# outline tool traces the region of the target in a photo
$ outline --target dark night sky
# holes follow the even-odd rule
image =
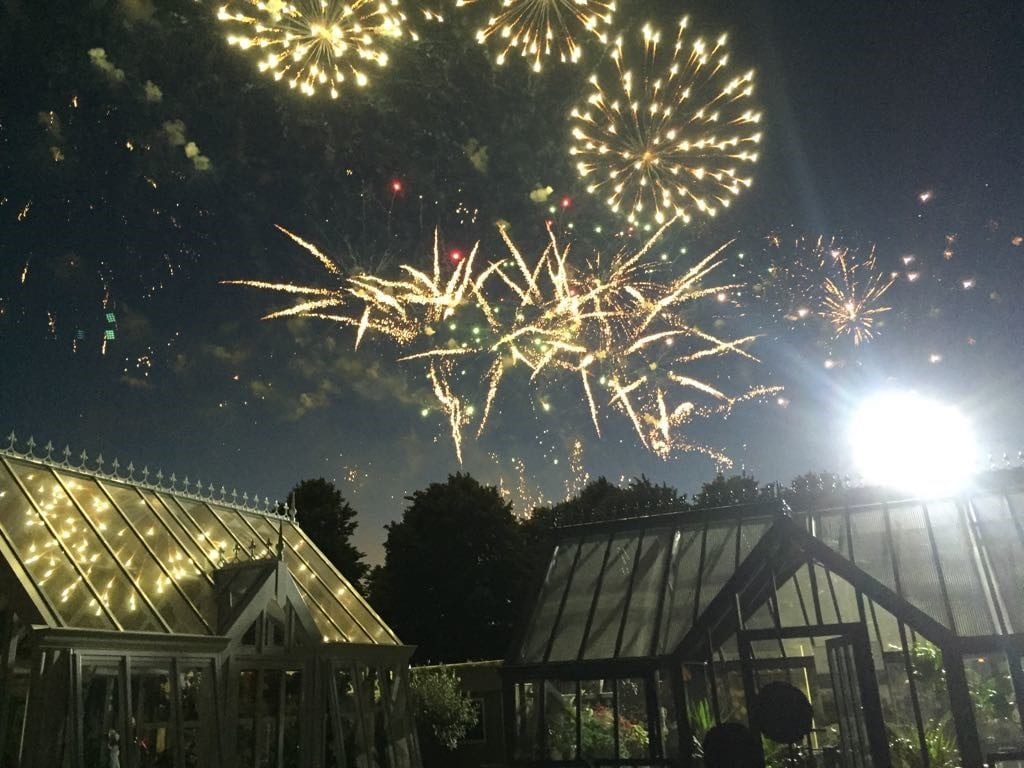
[[[440,225],[447,248],[467,249],[481,237],[485,253],[499,253],[493,222],[505,219],[524,246],[540,242],[547,210],[528,199],[538,184],[574,201],[555,223],[566,232],[613,231],[614,216],[588,199],[569,164],[567,115],[600,51],[592,46],[582,66],[529,75],[518,59],[495,71],[463,21],[421,28],[421,43],[403,45],[365,91],[337,101],[300,97],[257,73],[251,59],[225,44],[212,4],[172,0],[104,0],[44,3],[3,0],[0,17],[0,429],[231,486],[279,497],[300,477],[332,478],[361,513],[359,543],[378,558],[383,523],[400,515],[404,495],[458,468],[443,426],[422,380],[380,344],[353,351],[351,332],[328,324],[259,322],[260,315],[287,304],[277,295],[218,284],[226,278],[253,278],[313,284],[325,278],[313,261],[272,227],[282,224],[350,265],[386,270],[402,260],[423,265],[434,226]],[[753,187],[714,221],[668,232],[665,249],[688,248],[677,264],[735,237],[723,275],[754,283],[770,259],[784,260],[798,235],[837,235],[865,252],[874,243],[880,268],[898,273],[877,338],[856,348],[817,329],[792,326],[749,301],[720,316],[733,335],[763,334],[752,349],[763,361],[753,369],[709,366],[703,372],[724,385],[734,376],[785,387],[785,401],[739,407],[729,418],[696,426],[695,438],[719,446],[762,481],[788,479],[811,468],[851,472],[842,430],[852,403],[884,385],[911,386],[958,404],[974,420],[984,453],[1016,460],[1024,419],[1019,393],[1024,356],[1021,348],[1024,204],[1024,4],[1001,2],[808,2],[740,0],[689,5],[623,3],[623,26],[651,16],[667,26],[685,11],[698,31],[728,30],[732,61],[755,67],[766,136]],[[483,438],[466,446],[465,470],[516,491],[519,474],[553,500],[576,482],[566,465],[573,440],[582,437],[584,470],[617,480],[641,474],[691,492],[715,473],[712,461],[692,454],[662,461],[642,451],[624,419],[609,417],[603,440],[595,438],[584,406],[567,393],[546,413],[525,388],[512,389]],[[167,137],[174,120],[212,166],[203,170]],[[470,142],[489,151],[485,170],[473,167],[465,149]],[[89,59],[95,47],[124,75],[116,80]],[[781,234],[783,248],[768,247],[769,232]],[[582,241],[612,251],[622,243]]]

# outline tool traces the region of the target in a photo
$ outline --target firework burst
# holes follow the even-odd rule
[[[643,55],[635,64],[621,37],[615,42],[609,57],[611,64],[590,78],[591,92],[585,104],[572,110],[572,156],[589,192],[603,197],[612,211],[624,215],[631,224],[655,226],[675,217],[687,223],[695,213],[713,216],[753,182],[743,169],[758,160],[761,113],[751,105],[754,70],[735,76],[729,74],[725,35],[710,43],[701,38],[686,43],[687,18],[682,19],[669,53],[661,50],[661,33],[646,25],[642,31]]]
[[[229,282],[298,296],[296,305],[267,314],[265,319],[299,316],[324,319],[355,328],[357,348],[369,331],[398,343],[402,363],[419,363],[446,421],[460,462],[465,431],[473,427],[480,437],[505,381],[517,373],[531,385],[567,377],[576,381],[598,436],[608,409],[625,415],[644,447],[662,458],[685,452],[700,452],[727,466],[730,462],[722,452],[687,438],[684,428],[695,420],[725,414],[739,403],[761,398],[779,391],[777,387],[755,387],[735,396],[700,378],[693,367],[696,362],[732,356],[757,362],[745,348],[755,337],[727,339],[703,330],[689,318],[693,304],[740,286],[706,283],[711,274],[722,262],[722,248],[695,263],[680,276],[662,276],[665,265],[647,258],[668,224],[637,251],[622,251],[606,262],[597,254],[577,262],[549,228],[547,245],[537,259],[528,260],[503,228],[508,256],[477,269],[477,249],[450,268],[443,261],[438,237],[434,243],[432,272],[402,266],[398,280],[364,275],[345,276],[335,263],[310,244],[282,229],[313,256],[339,281],[332,289],[248,280]],[[456,316],[475,318],[471,335],[460,340],[443,332],[457,330]],[[470,396],[460,392],[468,369],[479,371],[479,385]]]
[[[362,65],[367,63],[382,67],[388,63],[388,56],[381,46],[382,39],[401,37],[403,16],[395,4],[398,0],[355,0],[351,3],[340,0],[237,0],[218,9],[218,19],[234,30],[227,35],[227,42],[245,51],[259,51],[263,56],[258,63],[259,70],[311,97],[321,88],[325,88],[336,99],[348,75],[358,87],[366,85],[368,78]]]
[[[557,58],[562,62],[577,62],[582,56],[581,42],[576,37],[581,33],[595,36],[603,43],[607,42],[606,31],[615,10],[615,3],[604,0],[457,0],[456,8],[476,6],[489,13],[486,23],[476,31],[477,42],[484,44],[494,40],[501,49],[495,57],[499,66],[505,62],[509,54],[518,50],[522,56],[533,60],[532,67],[535,72],[540,72],[545,58]],[[492,13],[490,8],[500,6]]]
[[[864,251],[845,243],[838,238],[820,236],[816,238],[800,237],[783,258],[774,259],[768,268],[767,277],[760,287],[760,292],[788,323],[806,323],[817,318],[826,321],[832,339],[851,338],[856,346],[875,338],[879,317],[892,309],[884,299],[895,281],[894,274],[885,272],[878,267],[876,251],[873,246]],[[770,247],[781,250],[785,244],[780,236],[773,234],[769,238]]]

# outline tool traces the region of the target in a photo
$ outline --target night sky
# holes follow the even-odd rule
[[[442,415],[419,369],[402,363],[387,340],[370,339],[354,350],[354,330],[317,320],[259,320],[293,298],[221,282],[235,278],[329,286],[329,276],[311,256],[274,228],[282,225],[332,256],[347,273],[396,274],[400,263],[428,269],[435,226],[450,263],[480,240],[483,261],[505,256],[495,222],[503,221],[526,255],[541,252],[547,223],[581,255],[637,247],[646,239],[584,191],[568,153],[571,111],[603,53],[599,43],[587,40],[580,65],[549,64],[536,75],[515,55],[500,69],[473,39],[473,11],[448,10],[446,24],[415,23],[420,41],[398,40],[366,88],[308,98],[257,72],[254,57],[227,45],[215,4],[170,0],[2,1],[0,20],[0,430],[25,436],[272,497],[281,497],[301,477],[333,479],[361,515],[357,543],[378,560],[385,522],[399,517],[407,494],[460,468]],[[613,26],[629,37],[645,19],[667,29],[688,12],[693,30],[712,38],[728,30],[731,66],[757,69],[755,98],[765,114],[754,184],[715,218],[672,227],[657,246],[676,275],[718,245],[732,241],[710,283],[743,283],[691,318],[733,338],[757,334],[749,349],[761,361],[703,360],[692,372],[717,387],[782,386],[784,391],[687,429],[691,441],[720,448],[760,481],[784,481],[810,469],[852,473],[843,426],[856,402],[882,387],[909,387],[958,405],[974,422],[986,463],[1016,463],[1023,447],[1024,303],[1024,5],[1006,2],[817,2],[738,0],[690,4],[623,2]],[[585,476],[627,480],[641,474],[692,493],[717,470],[713,459],[686,452],[663,461],[643,449],[625,416],[608,409],[598,439],[574,378],[556,377],[532,387],[523,375],[503,390],[482,438],[466,437],[464,469],[486,483],[502,483],[520,513],[541,498],[558,501],[585,479],[569,458],[579,440]],[[807,244],[824,235],[865,259],[874,247],[878,273],[892,279],[870,341],[836,337],[821,318],[786,319],[795,305],[786,276],[812,259]],[[552,194],[543,204],[529,194],[547,186]]]

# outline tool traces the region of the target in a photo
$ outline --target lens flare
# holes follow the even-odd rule
[[[602,197],[613,212],[621,214],[633,225],[655,227],[674,217],[688,223],[695,213],[713,217],[753,182],[745,169],[757,161],[762,114],[752,103],[754,71],[730,75],[725,35],[710,43],[701,37],[686,43],[687,18],[682,19],[668,53],[661,50],[661,33],[648,25],[642,29],[642,54],[637,53],[620,38],[615,42],[606,65],[590,78],[591,91],[584,105],[572,109],[572,155],[588,192]]]
[[[855,465],[868,483],[904,490],[921,496],[939,496],[953,493],[964,486],[976,470],[978,458],[974,434],[969,421],[957,408],[910,392],[886,392],[864,401],[851,420],[850,439]]]

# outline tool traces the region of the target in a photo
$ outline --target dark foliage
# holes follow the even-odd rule
[[[513,628],[521,613],[524,598],[529,600],[527,584],[530,575],[526,559],[523,532],[511,512],[511,504],[503,499],[496,488],[482,485],[468,474],[455,473],[444,483],[432,483],[427,489],[414,492],[401,520],[386,526],[385,564],[374,573],[371,596],[374,605],[404,642],[418,646],[415,660],[440,662],[504,657]]]

